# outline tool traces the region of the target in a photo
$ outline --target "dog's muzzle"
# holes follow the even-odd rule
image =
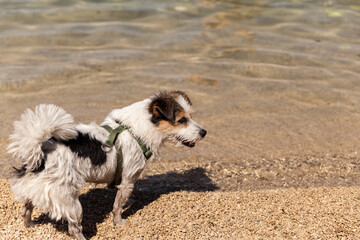
[[[191,141],[185,140],[182,139],[177,137],[176,139],[182,143],[184,145],[191,148],[195,146],[195,141]],[[199,132],[199,134],[202,140],[205,136],[206,136],[207,132],[205,129],[201,129]]]

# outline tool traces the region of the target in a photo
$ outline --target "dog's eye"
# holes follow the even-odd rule
[[[184,117],[182,118],[179,120],[178,119],[178,123],[183,124],[185,124],[187,121],[188,120]]]

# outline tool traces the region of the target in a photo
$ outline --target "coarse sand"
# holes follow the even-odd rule
[[[159,195],[156,199],[148,192],[138,196],[124,213],[127,218],[125,226],[115,226],[112,222],[111,207],[115,192],[98,186],[90,185],[82,191],[80,199],[84,209],[83,225],[85,236],[90,239],[356,239],[360,234],[359,224],[360,214],[360,187],[348,187],[296,189],[264,190],[241,192],[194,192],[182,191]],[[33,216],[36,226],[32,228],[24,228],[20,214],[21,205],[13,199],[8,180],[0,180],[1,193],[0,198],[1,224],[0,233],[1,239],[72,239],[67,233],[67,227],[65,223],[51,221],[46,215],[35,209]]]

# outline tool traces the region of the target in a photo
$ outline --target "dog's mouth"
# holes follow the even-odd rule
[[[182,140],[179,138],[176,139],[179,141],[184,145],[191,148],[195,146],[195,142],[192,141]]]

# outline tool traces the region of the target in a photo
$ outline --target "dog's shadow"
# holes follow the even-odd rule
[[[201,192],[218,190],[218,188],[206,174],[205,168],[193,168],[182,173],[170,172],[163,174],[155,175],[147,177],[136,182],[134,190],[131,198],[136,201],[122,213],[122,217],[126,218],[134,214],[139,210],[143,208],[159,198],[162,194],[166,194],[178,191],[186,191]],[[103,222],[108,215],[112,210],[113,204],[117,190],[104,188],[95,188],[84,194],[82,194],[79,198],[83,208],[83,218],[82,223],[84,236],[89,239],[97,234],[97,228],[96,224]],[[35,223],[40,224],[52,223],[58,231],[67,232],[67,225],[66,221],[54,221],[49,218],[47,214],[41,214],[35,221]]]

